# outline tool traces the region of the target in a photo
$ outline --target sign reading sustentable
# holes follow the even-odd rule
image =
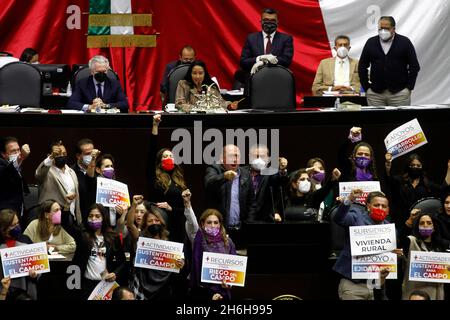
[[[410,264],[409,279],[410,281],[431,282],[446,283],[450,283],[450,253],[446,252],[432,252],[414,251],[410,251]]]
[[[106,207],[115,207],[116,205],[125,204],[130,207],[130,199],[127,185],[118,181],[101,177],[97,177],[96,203],[99,203]]]
[[[0,253],[4,276],[8,276],[13,279],[30,275],[30,271],[35,271],[37,274],[50,272],[47,250],[47,246],[45,242],[32,244],[2,249],[1,248]]]
[[[184,258],[183,247],[182,243],[173,242],[149,238],[140,237],[138,241],[134,266],[136,267],[152,269],[171,272],[179,273],[180,269],[176,263],[177,259]]]

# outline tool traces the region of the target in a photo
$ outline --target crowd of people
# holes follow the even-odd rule
[[[376,172],[374,149],[366,142],[362,141],[362,128],[352,127],[340,149],[339,166],[327,173],[323,159],[314,156],[303,166],[294,165],[295,170],[288,170],[288,159],[281,157],[275,167],[270,167],[270,149],[262,144],[250,146],[247,165],[241,165],[241,152],[238,146],[231,144],[224,146],[220,161],[207,167],[204,178],[204,190],[207,200],[205,212],[197,215],[191,203],[190,182],[185,179],[184,166],[176,163],[171,149],[159,147],[159,125],[162,120],[161,115],[154,115],[148,156],[149,172],[147,179],[150,191],[148,195],[132,195],[131,207],[122,203],[108,208],[96,202],[97,182],[99,178],[116,179],[116,162],[113,155],[101,152],[91,139],[81,139],[76,146],[75,164],[71,166],[63,141],[58,140],[51,143],[45,158],[36,169],[35,177],[39,187],[38,206],[32,211],[24,209],[24,195],[28,190],[21,172],[32,149],[26,144],[21,146],[15,137],[4,137],[1,142],[0,177],[0,248],[9,248],[32,243],[46,242],[49,253],[56,251],[81,268],[81,290],[74,296],[85,300],[100,281],[114,281],[127,288],[122,295],[142,300],[161,300],[189,298],[203,300],[231,299],[231,288],[227,283],[207,284],[200,281],[203,252],[230,254],[245,254],[246,242],[245,223],[274,223],[304,220],[314,223],[329,219],[331,209],[336,203],[340,204],[332,220],[343,227],[392,223],[396,224],[399,247],[397,251],[401,268],[403,298],[408,298],[413,291],[420,290],[426,292],[431,299],[444,299],[444,285],[409,281],[407,268],[410,250],[446,252],[450,244],[450,166],[441,184],[433,182],[426,174],[424,161],[418,154],[409,154],[405,162],[405,170],[396,176],[392,169],[392,154],[385,154],[385,172]],[[177,260],[178,273],[135,267],[133,263],[140,237],[183,243],[184,256]],[[350,245],[347,231],[347,239],[333,269],[342,277],[338,291],[340,299],[372,299],[376,294],[364,281],[352,279]],[[39,300],[39,276],[31,271],[29,277],[11,279],[2,276],[2,293],[11,299],[24,296]],[[363,190],[353,189],[349,197],[336,200],[338,181],[381,181],[382,191],[369,193],[366,207],[352,204]],[[409,208],[418,200],[429,196],[442,198],[442,208],[436,212],[418,212]]]

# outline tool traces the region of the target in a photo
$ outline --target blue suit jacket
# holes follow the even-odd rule
[[[241,54],[240,63],[242,70],[250,71],[252,67],[255,63],[258,56],[265,54],[264,41],[263,37],[262,32],[257,32],[251,34],[248,36],[244,47]],[[278,32],[276,32],[272,43],[272,49],[271,53],[278,58],[278,64],[283,66],[287,68],[290,66],[293,56],[293,39],[290,35]]]
[[[80,79],[76,84],[74,91],[67,104],[67,109],[72,109],[81,110],[85,104],[92,104],[92,101],[97,97],[96,90],[93,80],[93,76],[92,75],[87,78]],[[127,113],[129,109],[128,100],[122,89],[119,81],[108,78],[105,81],[103,93],[103,101],[108,104],[119,109],[123,113]]]

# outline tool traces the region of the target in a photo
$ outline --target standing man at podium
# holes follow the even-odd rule
[[[360,58],[359,67],[359,76],[367,97],[368,105],[375,106],[407,106],[411,105],[411,93],[414,88],[417,76],[420,69],[416,54],[415,49],[411,41],[406,37],[396,33],[396,23],[393,17],[389,16],[384,16],[380,18],[378,26],[378,35],[368,39],[364,47]],[[369,80],[369,66],[370,68],[370,83]]]
[[[261,20],[262,31],[249,34],[242,50],[240,61],[240,65],[243,71],[248,73],[250,72],[254,73],[260,67],[265,63],[276,64],[289,68],[293,57],[293,39],[291,35],[285,34],[277,31],[278,23],[278,14],[276,10],[268,8],[263,10]]]

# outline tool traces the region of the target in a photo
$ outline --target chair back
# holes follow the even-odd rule
[[[19,105],[25,107],[40,107],[41,93],[41,85],[42,81],[40,72],[30,64],[21,62],[12,62],[0,68],[0,105],[6,104],[13,105]]]
[[[71,82],[72,84],[72,88],[75,88],[77,82],[82,79],[87,78],[91,75],[91,71],[88,66],[84,66],[86,67],[80,67],[74,74]],[[110,79],[115,80],[119,80],[119,77],[116,72],[111,69],[107,69],[107,77]]]
[[[167,99],[167,103],[175,103],[175,99],[177,87],[179,81],[184,79],[189,68],[189,64],[183,64],[178,66],[171,70],[168,76],[168,85],[167,92],[168,96]]]
[[[435,197],[427,197],[419,200],[411,206],[410,211],[413,209],[418,208],[416,209],[421,209],[422,212],[433,214],[439,214],[440,209],[442,208],[442,204],[440,199]]]
[[[279,65],[269,65],[271,64],[265,66],[250,77],[250,102],[253,109],[284,110],[296,110],[296,103],[295,80],[293,73],[288,69]]]

